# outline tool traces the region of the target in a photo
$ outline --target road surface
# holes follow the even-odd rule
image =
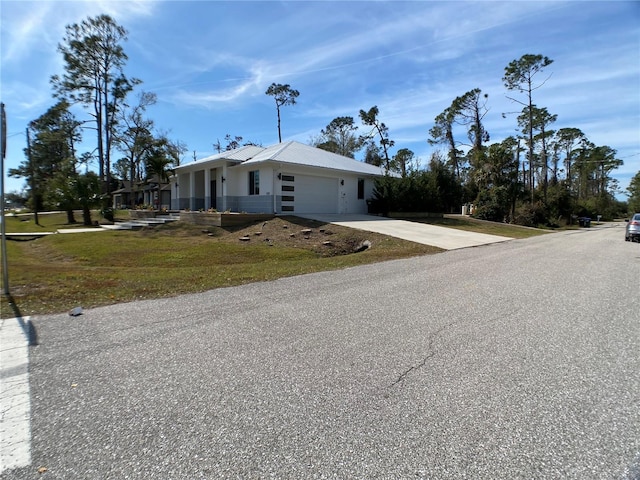
[[[620,225],[560,233],[421,257],[212,291],[207,293],[86,310],[79,318],[60,315],[33,318],[39,346],[30,347],[31,464],[1,473],[5,479],[198,479],[240,478],[415,479],[639,479],[640,475],[640,245],[624,242]]]

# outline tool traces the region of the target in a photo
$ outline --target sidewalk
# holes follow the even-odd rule
[[[0,319],[0,440],[0,473],[9,469],[29,465],[31,460],[30,445],[31,441],[30,422],[30,399],[28,371],[29,343],[28,331],[30,324],[30,317]]]

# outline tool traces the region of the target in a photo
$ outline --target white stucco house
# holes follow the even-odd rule
[[[383,169],[375,166],[294,141],[290,141],[266,147],[246,146],[214,155],[177,167],[171,182],[172,191],[171,209],[209,210],[255,213],[297,214],[320,213],[367,213],[367,200],[372,197],[375,178],[385,175]]]

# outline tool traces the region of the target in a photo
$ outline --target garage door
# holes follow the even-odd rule
[[[282,174],[282,211],[296,213],[338,213],[338,181],[334,178],[309,176],[293,174]]]

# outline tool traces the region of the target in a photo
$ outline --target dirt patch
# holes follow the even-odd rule
[[[227,230],[223,236],[218,237],[221,241],[247,244],[251,245],[260,244],[272,246],[296,248],[310,250],[324,257],[338,256],[361,252],[374,247],[377,235],[369,232],[359,231],[340,226],[297,217],[277,217],[270,220],[254,224],[248,227]]]
[[[290,216],[283,216],[245,226],[221,227],[196,225],[180,221],[160,226],[145,227],[138,232],[142,237],[166,236],[191,238],[191,242],[206,243],[208,240],[252,246],[258,245],[285,248],[298,248],[312,251],[322,257],[332,257],[362,252],[381,245],[383,240],[388,238],[378,234],[357,230],[313,220]]]

